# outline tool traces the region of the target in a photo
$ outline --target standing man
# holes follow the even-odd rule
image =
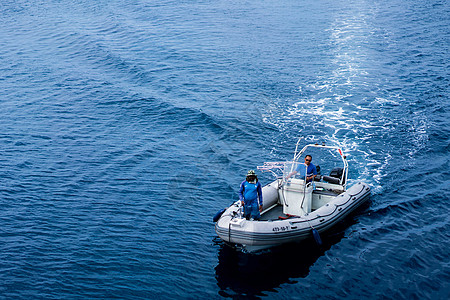
[[[290,178],[292,176],[298,173],[300,173],[300,175],[302,179],[306,177],[306,182],[310,182],[315,178],[317,174],[317,170],[315,165],[311,163],[312,159],[312,155],[306,155],[305,158],[305,163],[303,164],[299,164],[296,169],[296,170],[289,174],[286,178],[286,180]]]
[[[261,185],[258,181],[256,174],[254,170],[249,170],[247,174],[246,179],[241,183],[239,193],[239,199],[241,200],[241,204],[244,205],[244,214],[247,220],[251,218],[258,220],[263,207],[262,193],[262,189]]]

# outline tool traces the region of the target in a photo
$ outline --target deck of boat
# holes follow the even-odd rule
[[[278,220],[280,216],[284,218],[288,218],[287,217],[283,212],[283,206],[278,204],[278,205],[266,212],[261,216],[260,220],[263,221],[274,220]]]

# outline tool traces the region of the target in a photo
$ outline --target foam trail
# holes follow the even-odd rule
[[[427,137],[426,118],[418,114],[408,118],[396,109],[408,101],[393,89],[386,88],[387,83],[380,80],[378,76],[371,71],[377,62],[366,45],[370,43],[371,32],[378,31],[372,24],[372,15],[370,10],[363,14],[360,9],[358,16],[344,11],[339,12],[329,30],[330,36],[328,51],[334,54],[326,70],[307,82],[302,83],[298,88],[300,96],[296,99],[277,99],[267,108],[264,121],[275,126],[287,136],[307,136],[316,141],[339,145],[348,156],[353,179],[369,181],[376,193],[381,192],[383,179],[387,176],[390,163],[397,149],[392,140],[397,134],[399,119],[408,129],[407,139],[413,142],[407,154],[410,158],[423,148]],[[383,69],[382,64],[375,69]]]

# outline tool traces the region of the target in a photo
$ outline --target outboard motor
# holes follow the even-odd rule
[[[337,167],[336,167],[332,169],[329,176],[333,177],[338,178],[340,179],[342,176],[343,172],[343,168]]]

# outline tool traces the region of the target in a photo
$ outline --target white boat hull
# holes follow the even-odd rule
[[[241,207],[239,201],[230,206],[222,215],[216,223],[215,228],[216,233],[223,241],[233,244],[237,244],[249,251],[254,251],[292,242],[297,242],[312,237],[312,227],[321,233],[331,228],[362,204],[369,199],[370,193],[370,188],[367,184],[360,182],[354,185],[346,191],[332,197],[328,196],[328,200],[322,206],[321,191],[314,191],[312,207],[312,211],[301,216],[284,219],[280,219],[273,217],[270,220],[263,217],[270,212],[271,208],[281,204],[278,181],[275,181],[263,187],[263,211],[261,220],[247,220],[241,216],[240,211]]]

